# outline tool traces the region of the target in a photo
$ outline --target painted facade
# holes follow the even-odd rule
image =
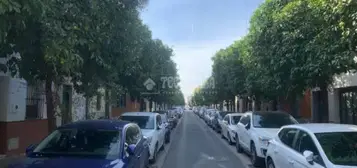
[[[332,86],[330,87],[328,97],[329,110],[328,112],[329,116],[329,120],[333,122],[340,123],[357,124],[357,119],[356,115],[357,111],[355,111],[357,103],[357,73],[348,72],[350,73],[345,73],[340,75],[336,75],[334,78],[334,82]]]

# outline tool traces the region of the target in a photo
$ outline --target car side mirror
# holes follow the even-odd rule
[[[37,144],[32,144],[27,147],[25,152],[27,156],[28,155],[31,154],[33,151],[37,146]]]
[[[245,125],[245,127],[247,130],[250,129],[250,123],[249,123]]]
[[[130,144],[132,145],[128,145],[128,148],[127,146],[126,150],[129,155],[134,155],[136,146],[135,144]]]
[[[314,155],[312,151],[306,150],[303,152],[303,155],[308,163],[313,164],[314,159]]]

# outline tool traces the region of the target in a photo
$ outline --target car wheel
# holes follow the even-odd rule
[[[269,158],[267,164],[267,168],[275,168],[275,166],[272,159]]]
[[[157,159],[158,148],[158,144],[156,142],[155,149],[153,154],[153,158],[149,161],[152,163],[155,163]]]
[[[164,150],[165,148],[165,142],[164,140],[160,150]]]
[[[170,134],[169,134],[166,136],[165,143],[169,143],[170,141]]]
[[[251,151],[250,155],[251,153],[250,159],[251,157],[251,161],[254,167],[255,165],[256,167],[259,166],[258,156],[257,156],[255,144],[253,142],[251,145]]]
[[[236,134],[235,138],[236,136],[236,149],[238,153],[242,153],[243,151],[242,147],[240,146],[239,141],[238,134]]]

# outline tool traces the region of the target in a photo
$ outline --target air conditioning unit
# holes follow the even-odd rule
[[[27,82],[24,80],[16,78],[12,78],[9,76],[0,76],[0,122],[4,122],[21,121],[25,120],[26,112],[26,106],[27,86]]]

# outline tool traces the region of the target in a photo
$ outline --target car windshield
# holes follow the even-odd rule
[[[240,120],[241,116],[232,116],[232,125],[234,125],[238,124],[239,120]]]
[[[104,130],[82,129],[60,129],[54,131],[47,137],[34,149],[33,153],[34,155],[39,154],[42,156],[63,156],[82,157],[86,157],[108,159],[110,160],[119,158],[120,150],[120,146],[121,136],[119,130]]]
[[[259,128],[279,128],[285,125],[296,124],[298,123],[293,117],[286,113],[267,112],[258,112],[260,113],[255,113],[253,116],[253,126]]]
[[[154,117],[150,116],[121,116],[121,118],[119,119],[131,122],[138,124],[138,126],[142,129],[153,129],[155,128],[154,121]]]
[[[224,118],[225,116],[226,115],[234,112],[219,112],[220,116],[220,118]]]
[[[340,165],[353,166],[357,166],[357,132],[327,132],[325,133],[316,133],[315,135],[320,144],[324,151],[327,157],[333,164]]]

